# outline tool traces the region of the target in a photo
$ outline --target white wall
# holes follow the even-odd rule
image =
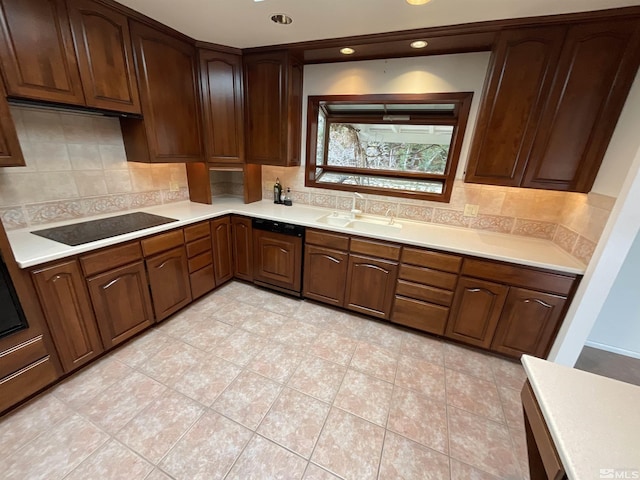
[[[457,178],[461,178],[466,166],[470,144],[476,121],[478,107],[490,57],[490,52],[475,53],[353,62],[312,65],[305,66],[304,71],[303,100],[303,119],[306,119],[307,96],[312,95],[364,94],[409,93],[435,93],[472,91],[474,94],[459,163]],[[302,169],[306,160],[306,121],[304,121],[302,140]]]

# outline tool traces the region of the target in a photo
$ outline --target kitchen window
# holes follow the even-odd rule
[[[305,186],[449,202],[472,97],[470,92],[454,93],[420,94],[308,96],[307,160]]]

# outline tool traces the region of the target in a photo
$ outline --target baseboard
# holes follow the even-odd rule
[[[640,352],[636,352],[600,343],[591,341],[586,341],[585,345],[593,348],[610,352],[638,359],[640,359]]]

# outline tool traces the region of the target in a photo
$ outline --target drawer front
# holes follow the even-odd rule
[[[139,243],[135,242],[107,249],[100,252],[81,257],[80,260],[85,276],[90,276],[137,261],[142,259],[142,251]]]
[[[453,292],[429,286],[409,282],[402,280],[398,280],[396,294],[420,300],[445,306],[450,306],[453,299]]]
[[[208,265],[212,264],[212,255],[211,250],[188,260],[188,267],[190,273],[194,272]]]
[[[426,268],[407,265],[402,264],[400,270],[399,278],[406,280],[449,290],[454,290],[456,286],[458,276],[455,274],[443,272]]]
[[[0,412],[1,412],[50,384],[54,382],[58,377],[54,364],[49,355],[27,366],[7,377],[0,379]]]
[[[309,229],[306,232],[306,243],[327,247],[340,250],[348,250],[349,246],[349,237],[342,235]]]
[[[533,289],[539,291],[555,293],[563,295],[569,294],[576,279],[575,276],[558,274],[533,269],[525,268],[510,264],[497,262],[491,262],[473,259],[465,259],[462,269],[463,275],[485,279],[516,286]]]
[[[454,255],[447,254],[425,250],[405,247],[403,248],[401,262],[453,273],[458,273],[462,263],[462,258]]]
[[[184,241],[183,231],[181,229],[157,235],[147,239],[142,240],[141,242],[144,255],[146,257],[183,245]]]
[[[213,266],[212,264],[208,266],[190,274],[190,281],[192,298],[195,299],[212,290],[215,286],[215,280]]]
[[[41,335],[36,337],[0,353],[0,378],[5,377],[17,371],[25,366],[38,360],[48,355],[47,349],[44,343]]]
[[[190,242],[206,236],[210,236],[210,229],[209,222],[205,221],[194,225],[188,226],[184,228],[184,234],[185,242]]]
[[[449,313],[449,308],[444,307],[400,296],[396,296],[394,306],[391,317],[392,322],[408,326],[423,331],[439,335],[443,335],[445,330],[446,323]]]
[[[361,239],[359,238],[352,238],[351,241],[350,252],[361,254],[392,260],[399,260],[400,256],[401,247],[398,245]]]
[[[212,246],[210,237],[205,237],[187,244],[186,246],[186,250],[188,258],[194,257],[204,252],[212,250]]]

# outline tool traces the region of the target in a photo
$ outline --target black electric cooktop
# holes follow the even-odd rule
[[[92,221],[81,222],[64,226],[30,232],[36,235],[68,245],[75,246],[124,234],[152,227],[177,221],[176,219],[140,212],[136,212]]]

